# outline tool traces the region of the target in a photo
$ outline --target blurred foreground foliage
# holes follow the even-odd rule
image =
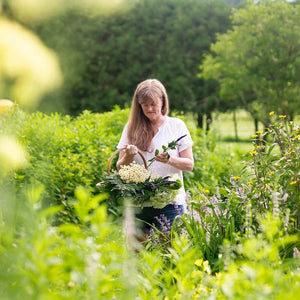
[[[11,150],[0,154],[5,171],[0,173],[1,186],[0,209],[0,297],[6,299],[117,299],[281,299],[287,294],[290,299],[297,299],[300,290],[299,219],[299,127],[281,117],[274,117],[273,125],[266,134],[259,132],[253,138],[253,151],[235,156],[226,148],[218,149],[218,137],[213,133],[209,136],[190,125],[190,129],[195,143],[196,166],[194,172],[185,178],[185,183],[191,193],[188,213],[179,218],[169,232],[159,233],[153,232],[145,246],[135,243],[128,234],[128,214],[116,220],[107,211],[105,200],[109,195],[98,194],[95,185],[105,170],[107,161],[116,145],[129,113],[116,107],[111,113],[93,114],[86,111],[76,118],[55,114],[48,116],[41,113],[28,114],[17,110],[1,118],[1,136],[8,135],[15,143],[10,144]],[[9,169],[9,152],[16,157]],[[24,149],[16,152],[11,151],[19,146]]]

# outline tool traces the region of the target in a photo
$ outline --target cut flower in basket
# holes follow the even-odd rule
[[[129,165],[122,165],[119,171],[113,171],[105,175],[103,184],[104,188],[104,191],[108,193],[115,203],[116,205],[125,198],[130,198],[133,205],[142,207],[151,206],[155,208],[163,208],[169,203],[173,202],[178,193],[178,190],[182,187],[182,182],[178,175],[176,174],[172,176],[161,177],[156,175],[153,175],[143,166],[134,162]]]

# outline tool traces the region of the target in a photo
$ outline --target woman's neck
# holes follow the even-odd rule
[[[159,119],[151,122],[151,124],[154,132],[154,136],[158,131],[159,129],[163,124],[165,120],[165,116],[163,116]]]
[[[164,123],[165,117],[166,116],[162,116],[158,119],[154,120],[151,121],[151,125],[155,127],[159,127]]]

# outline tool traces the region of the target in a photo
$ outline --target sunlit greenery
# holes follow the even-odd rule
[[[287,293],[291,299],[296,299],[299,291],[299,177],[299,126],[286,121],[283,116],[275,117],[265,142],[260,131],[252,138],[254,148],[248,153],[232,155],[232,149],[217,149],[212,136],[207,136],[191,127],[193,138],[196,142],[195,153],[196,163],[194,173],[185,177],[185,183],[190,192],[188,213],[179,218],[170,231],[157,234],[154,230],[145,246],[136,243],[130,233],[131,215],[127,213],[117,219],[107,211],[106,200],[111,196],[100,193],[94,185],[106,169],[107,161],[119,138],[118,134],[128,115],[128,110],[123,111],[117,108],[112,113],[94,114],[86,112],[74,119],[57,115],[27,114],[19,111],[13,112],[1,119],[2,135],[15,131],[17,142],[27,149],[28,157],[12,142],[9,153],[18,161],[28,161],[20,166],[6,159],[5,153],[1,151],[2,167],[6,163],[7,172],[1,174],[1,251],[0,294],[4,299],[18,299],[21,294],[24,299],[48,298],[55,297],[63,299],[101,298],[164,299],[208,299],[212,297],[227,299],[279,298]]]
[[[244,119],[240,127],[228,129],[228,120],[222,115],[215,115],[213,122],[206,117],[211,130],[205,131],[198,127],[195,111],[183,115],[180,110],[171,114],[184,120],[191,132],[195,162],[194,170],[184,174],[184,182],[187,193],[188,208],[183,216],[178,217],[171,228],[165,225],[161,232],[153,229],[144,244],[135,240],[133,210],[125,198],[122,213],[116,216],[107,206],[113,195],[109,190],[104,193],[96,186],[107,170],[107,163],[115,149],[130,111],[116,106],[106,113],[93,113],[87,110],[80,111],[76,117],[54,113],[48,115],[39,111],[31,112],[42,97],[61,84],[64,72],[60,70],[56,54],[44,45],[39,38],[23,25],[49,20],[72,8],[84,14],[102,15],[118,11],[121,1],[75,1],[63,1],[13,0],[0,2],[0,110],[0,299],[25,299],[148,299],[176,300],[197,299],[298,299],[300,291],[300,173],[300,134],[299,119],[291,120],[283,108],[293,109],[293,117],[297,115],[297,106],[285,106],[299,98],[279,92],[277,100],[283,101],[279,111],[263,111],[270,122],[262,128],[244,130],[242,124],[249,124],[244,111],[239,111],[235,117]],[[282,12],[291,10],[287,3],[267,4],[282,8]],[[298,75],[299,62],[287,67]],[[238,134],[244,143],[229,144]],[[241,10],[241,20],[252,15],[245,10]],[[263,16],[258,25],[268,21],[268,16]],[[136,1],[148,5],[159,1]],[[251,12],[261,9],[250,4]],[[237,87],[241,78],[234,77]],[[115,168],[116,156],[110,167]],[[237,68],[244,70],[245,65],[241,64]],[[273,86],[270,90],[271,94],[277,89]],[[218,93],[214,88],[213,97]],[[210,96],[202,104],[208,103]]]

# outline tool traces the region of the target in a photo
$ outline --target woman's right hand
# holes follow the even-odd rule
[[[125,151],[127,155],[133,156],[137,154],[138,153],[138,149],[135,145],[129,144],[130,145],[125,145]]]
[[[133,145],[129,144],[131,145],[125,145],[123,151],[119,152],[119,158],[117,162],[117,167],[118,171],[120,169],[121,165],[128,165],[133,161],[134,155],[136,155],[138,152],[138,148],[134,145]]]

